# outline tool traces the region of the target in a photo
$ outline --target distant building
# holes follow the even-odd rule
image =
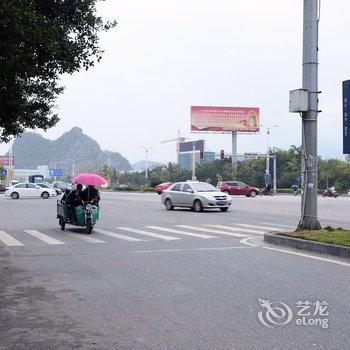
[[[28,181],[28,176],[33,175],[41,175],[45,177],[43,178],[48,178],[49,176],[49,167],[44,165],[40,165],[42,166],[39,166],[35,169],[14,169],[14,179],[18,181]]]

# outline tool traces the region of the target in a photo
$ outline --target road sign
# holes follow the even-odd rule
[[[343,81],[343,154],[350,154],[350,80],[346,80],[348,81]]]
[[[64,172],[62,168],[52,168],[54,169],[49,169],[49,176],[52,177],[63,177]]]
[[[2,169],[1,175],[3,176],[7,176],[8,174],[8,173],[7,169]]]

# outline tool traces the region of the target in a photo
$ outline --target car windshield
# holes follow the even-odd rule
[[[213,186],[211,184],[205,183],[193,183],[192,186],[195,190],[195,191],[200,192],[217,192],[217,189]]]
[[[36,184],[43,188],[48,188],[50,187],[44,184]]]

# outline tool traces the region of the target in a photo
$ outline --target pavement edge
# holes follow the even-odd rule
[[[264,242],[272,244],[285,246],[302,250],[310,251],[319,253],[323,254],[327,254],[339,257],[346,258],[350,258],[350,248],[342,246],[313,241],[297,238],[284,236],[279,233],[264,233]]]

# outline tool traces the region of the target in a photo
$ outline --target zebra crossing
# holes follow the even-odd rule
[[[152,241],[178,241],[186,239],[215,239],[225,237],[240,239],[263,234],[268,231],[272,231],[285,230],[293,227],[264,222],[264,225],[258,225],[239,223],[235,223],[231,225],[212,224],[194,225],[189,225],[181,224],[169,226],[161,226],[153,225],[142,227],[117,227],[112,230],[108,230],[96,227],[93,231],[93,235],[88,235],[69,231],[69,227],[66,231],[60,231],[55,234],[32,229],[13,233],[0,230],[0,246],[17,247],[27,246],[28,242],[33,243],[52,245],[66,245],[73,241],[82,242],[89,244],[103,244],[107,243],[112,239],[134,243],[138,243]]]

